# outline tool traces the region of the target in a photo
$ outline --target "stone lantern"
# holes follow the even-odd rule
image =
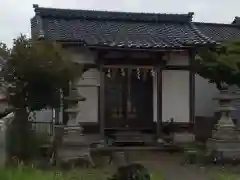
[[[85,101],[85,98],[81,96],[78,92],[76,88],[71,85],[70,84],[70,89],[69,96],[64,98],[68,103],[68,108],[63,111],[69,114],[69,120],[67,125],[57,125],[55,131],[55,141],[57,146],[56,149],[56,163],[58,164],[62,162],[67,162],[73,160],[83,159],[88,162],[93,166],[95,166],[95,165],[90,155],[90,151],[89,142],[86,141],[82,133],[83,129],[80,124],[77,123],[77,116],[80,111],[79,107],[78,106],[78,102],[83,101]]]
[[[220,118],[212,132],[212,137],[208,139],[207,143],[207,147],[209,151],[213,156],[215,160],[222,160],[226,159],[231,160],[236,160],[236,159],[240,160],[240,139],[239,132],[232,120],[230,113],[236,109],[232,106],[232,101],[240,98],[229,92],[227,85],[223,85],[219,95],[212,99],[219,101],[219,106],[216,111],[220,113]]]
[[[68,133],[68,135],[72,134],[77,133],[77,134],[82,132],[82,127],[77,122],[77,116],[80,111],[79,107],[78,106],[78,102],[85,101],[85,98],[79,94],[77,88],[73,87],[71,83],[70,82],[69,96],[63,98],[68,102],[68,108],[63,111],[67,113],[69,118],[67,126],[64,127],[65,131],[69,132]]]
[[[69,121],[67,121],[71,124],[76,124],[77,118],[77,116],[80,111],[79,107],[78,106],[78,102],[85,101],[85,98],[79,94],[77,88],[73,88],[73,87],[70,89],[69,96],[64,98],[68,103],[68,108],[63,111],[66,112],[69,116]]]

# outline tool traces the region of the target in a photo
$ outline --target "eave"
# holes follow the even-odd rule
[[[159,47],[153,48],[155,47],[146,48],[138,47],[140,48],[132,47],[117,47],[113,46],[95,45],[88,45],[83,42],[79,41],[57,41],[60,43],[65,47],[73,46],[77,46],[86,47],[93,50],[106,50],[125,51],[133,51],[154,52],[158,52],[177,51],[184,51],[198,48],[207,47],[215,47],[217,43],[195,44],[191,45],[187,45],[172,47],[171,46],[167,47]]]

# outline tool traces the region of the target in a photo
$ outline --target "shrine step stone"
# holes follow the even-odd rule
[[[114,144],[117,145],[142,145],[147,144],[154,141],[152,135],[146,134],[136,131],[128,131],[126,132],[117,132],[114,134],[115,140]]]
[[[180,144],[191,143],[195,142],[195,135],[191,133],[185,132],[181,133],[174,133],[173,136],[173,142],[177,144]]]

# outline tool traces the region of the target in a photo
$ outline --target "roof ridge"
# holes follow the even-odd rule
[[[121,20],[128,21],[126,20],[135,21],[142,21],[155,22],[164,21],[185,22],[191,22],[194,14],[193,12],[186,13],[186,14],[161,13],[157,13],[135,12],[128,12],[112,11],[94,10],[72,9],[49,8],[40,7],[34,3],[33,7],[36,14],[40,14],[42,16],[52,17],[63,18],[68,18],[72,19],[76,18],[91,19],[96,19],[100,20],[101,19],[106,20],[104,19],[113,20]]]
[[[230,23],[232,24],[228,23],[220,23],[206,22],[191,22],[197,25],[208,25],[219,26],[223,26],[236,27],[240,27],[240,24],[234,24]]]

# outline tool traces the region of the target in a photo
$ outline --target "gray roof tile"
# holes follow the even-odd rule
[[[136,13],[112,12],[77,10],[70,10],[34,7],[36,15],[41,17],[41,27],[44,32],[44,38],[59,41],[81,42],[89,46],[127,47],[130,48],[169,48],[167,47],[176,48],[183,47],[189,45],[199,45],[213,42],[203,37],[192,28],[191,22],[193,13],[183,14],[158,14]],[[34,29],[33,29],[34,32],[39,32]],[[33,27],[40,27],[36,25]]]
[[[196,27],[197,27],[199,31],[213,40],[219,42],[233,40],[240,39],[240,26],[235,25],[231,24],[225,24],[207,23],[194,23]]]

